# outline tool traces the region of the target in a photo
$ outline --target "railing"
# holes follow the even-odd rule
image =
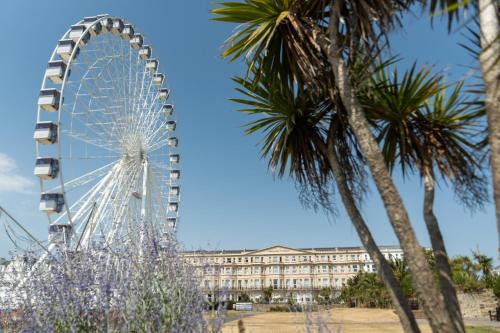
[[[296,290],[302,291],[306,290],[317,291],[321,290],[323,288],[330,288],[334,291],[342,289],[340,287],[326,286],[298,286],[296,287],[281,287],[273,288],[273,290],[280,291],[298,291]],[[230,292],[239,291],[261,291],[265,288],[259,287],[226,287],[222,286],[215,288],[205,287],[201,288],[205,291],[226,291]],[[267,288],[269,287],[264,287]]]

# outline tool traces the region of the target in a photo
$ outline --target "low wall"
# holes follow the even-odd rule
[[[496,308],[499,304],[499,299],[495,296],[491,290],[487,289],[480,292],[460,293],[457,295],[460,305],[463,317],[471,319],[489,319],[488,311],[495,312]]]

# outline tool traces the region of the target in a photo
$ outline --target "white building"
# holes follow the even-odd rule
[[[364,248],[360,247],[310,248],[296,249],[278,245],[258,250],[185,251],[181,254],[191,263],[196,266],[202,277],[202,287],[208,299],[219,296],[226,299],[239,300],[242,294],[246,294],[254,301],[262,300],[264,288],[272,287],[272,299],[276,302],[285,302],[291,298],[300,303],[312,302],[322,288],[331,288],[334,292],[338,292],[348,279],[361,271],[375,272],[376,268],[372,260]],[[381,251],[388,260],[403,258],[403,250],[397,246],[382,246]]]

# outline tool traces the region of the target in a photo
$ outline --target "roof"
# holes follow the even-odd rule
[[[268,252],[274,249],[280,249],[287,250],[293,252],[302,252],[306,254],[310,254],[318,252],[329,251],[341,251],[364,250],[364,248],[359,246],[355,247],[327,247],[305,248],[294,248],[287,246],[279,245],[275,245],[259,249],[238,249],[223,250],[225,249],[217,250],[202,250],[204,249],[185,251],[181,251],[182,254],[202,254],[209,255],[207,254],[220,255],[228,254],[231,255],[255,255],[261,252]],[[401,246],[391,245],[386,246],[380,246],[379,248],[382,250],[401,250]]]

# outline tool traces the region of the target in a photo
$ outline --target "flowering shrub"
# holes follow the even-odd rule
[[[204,309],[205,303],[200,288],[199,278],[193,267],[184,262],[178,253],[178,245],[172,237],[161,242],[152,239],[147,246],[136,247],[131,242],[119,249],[100,248],[74,252],[59,250],[36,265],[12,288],[10,297],[2,297],[3,321],[3,331],[23,332],[218,332],[223,321],[217,318],[210,323],[204,318]]]

